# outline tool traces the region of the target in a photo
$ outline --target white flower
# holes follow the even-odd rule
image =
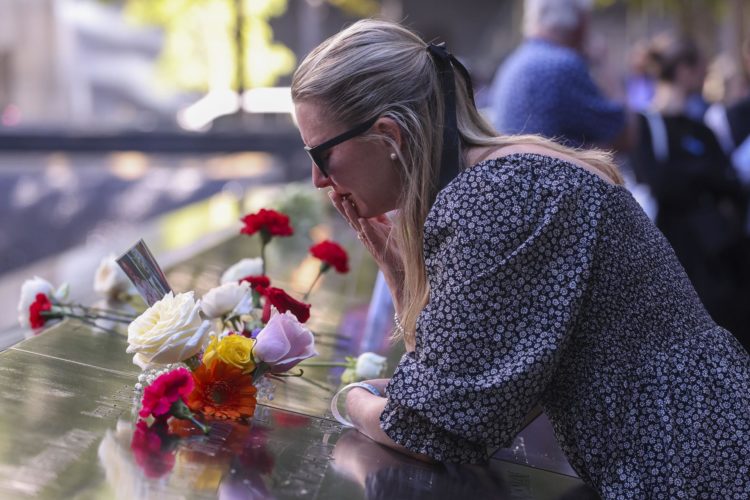
[[[246,282],[240,283],[233,281],[219,286],[212,289],[204,295],[201,303],[201,307],[206,317],[213,319],[219,318],[234,311],[235,314],[245,314],[250,311],[250,301],[251,297],[250,284]]]
[[[126,292],[130,287],[130,281],[116,261],[116,257],[113,253],[102,259],[95,273],[94,280],[94,290],[110,298],[114,298],[121,293]]]
[[[128,353],[135,353],[133,363],[144,369],[155,364],[165,364],[183,361],[200,352],[207,342],[210,322],[200,320],[200,301],[195,302],[193,291],[176,295],[170,292],[130,323],[128,327]]]
[[[387,367],[386,358],[372,352],[364,352],[355,360],[352,358],[347,358],[349,362],[348,366],[341,375],[342,382],[346,384],[359,381],[378,378],[382,377]]]
[[[69,290],[69,285],[65,283],[55,290],[52,284],[36,275],[33,279],[27,280],[22,284],[20,298],[17,310],[19,323],[24,328],[30,328],[29,315],[29,309],[31,305],[36,299],[37,294],[45,294],[50,300],[57,301],[62,301],[67,297]]]
[[[221,285],[230,282],[237,282],[241,279],[247,276],[257,276],[262,275],[263,263],[262,258],[244,258],[226,270],[221,277],[220,281]]]
[[[357,359],[355,370],[356,376],[361,380],[380,378],[383,374],[387,366],[386,361],[386,357],[370,352],[364,352]]]

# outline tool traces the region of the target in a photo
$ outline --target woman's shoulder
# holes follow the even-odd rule
[[[470,158],[472,166],[466,169],[444,189],[439,193],[431,212],[442,217],[458,218],[463,214],[475,215],[482,212],[513,213],[543,212],[555,205],[564,203],[571,208],[594,198],[600,198],[613,184],[590,166],[585,166],[574,158],[545,148],[512,146],[494,150],[483,156]],[[577,200],[574,204],[563,200]]]
[[[489,163],[502,166],[518,164],[545,165],[556,167],[561,166],[570,167],[569,171],[562,173],[571,174],[575,177],[583,173],[585,178],[592,175],[607,184],[613,184],[612,180],[591,165],[566,153],[550,149],[542,145],[532,144],[517,144],[489,150],[474,160],[472,168]]]

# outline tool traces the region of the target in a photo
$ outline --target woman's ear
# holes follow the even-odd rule
[[[401,150],[402,142],[402,136],[400,127],[396,121],[389,117],[380,117],[375,123],[373,127],[376,132],[386,136],[396,143],[397,147]]]

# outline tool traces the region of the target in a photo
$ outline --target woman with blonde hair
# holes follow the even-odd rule
[[[750,492],[747,465],[750,461],[750,358],[729,333],[712,323],[669,246],[626,190],[608,153],[573,150],[536,136],[498,136],[475,109],[469,75],[443,45],[427,44],[411,31],[390,21],[362,20],[328,39],[307,56],[293,76],[292,94],[301,135],[312,161],[314,185],[328,189],[332,202],[353,227],[382,270],[395,300],[397,333],[408,348],[390,381],[372,381],[347,393],[347,411],[356,428],[379,443],[420,458],[446,462],[483,463],[492,449],[508,445],[540,405],[553,423],[559,441],[578,474],[605,496],[669,497],[681,492]],[[396,210],[393,221],[384,214]]]

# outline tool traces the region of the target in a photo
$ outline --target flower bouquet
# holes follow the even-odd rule
[[[230,267],[221,277],[221,284],[197,299],[192,291],[176,294],[170,291],[129,324],[127,352],[133,354],[133,362],[144,370],[135,389],[142,392],[139,416],[143,418],[153,417],[156,422],[162,422],[172,417],[189,420],[206,432],[206,426],[195,417],[197,413],[205,419],[250,419],[253,415],[259,395],[271,397],[273,380],[303,374],[301,369],[295,367],[302,361],[316,355],[314,334],[304,325],[310,317],[310,304],[297,300],[281,288],[272,286],[265,269],[265,250],[274,238],[293,235],[293,230],[286,215],[276,211],[263,209],[243,218],[242,234],[252,236],[258,234],[261,240],[261,257],[247,258]],[[311,253],[322,261],[320,269],[310,290],[322,274],[333,268],[340,272],[348,271],[346,251],[334,242],[326,241],[311,247]]]

